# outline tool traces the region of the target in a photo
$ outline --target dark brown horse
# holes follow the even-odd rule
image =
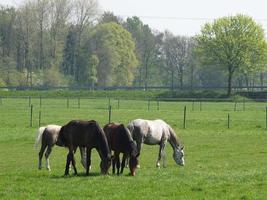
[[[74,152],[77,147],[86,147],[86,175],[90,174],[89,173],[89,167],[91,164],[91,152],[92,148],[96,148],[98,152],[101,159],[100,167],[101,169],[101,173],[105,174],[107,173],[111,163],[111,159],[110,150],[104,132],[97,122],[93,120],[89,121],[76,120],[72,120],[67,124],[62,127],[59,133],[58,140],[57,142],[63,145],[69,149],[69,154],[68,152],[65,171],[65,175],[69,175],[69,164],[72,163],[75,175],[77,172],[74,157]]]
[[[137,147],[132,138],[128,129],[122,124],[118,124],[112,123],[106,125],[105,124],[104,131],[106,135],[110,149],[114,151],[114,155],[112,159],[112,169],[114,174],[115,172],[115,164],[117,168],[117,173],[119,176],[119,170],[121,166],[121,170],[120,173],[123,173],[123,170],[125,166],[125,161],[128,156],[129,158],[129,162],[130,174],[134,176],[137,166],[138,162],[137,157],[139,156],[138,152]],[[123,153],[122,163],[120,163],[120,158],[118,154]]]

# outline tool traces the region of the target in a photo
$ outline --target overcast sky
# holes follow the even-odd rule
[[[148,24],[151,28],[163,31],[167,29],[175,34],[192,36],[199,32],[203,24],[210,21],[215,18],[225,16],[234,15],[238,13],[247,14],[254,18],[258,23],[262,24],[267,33],[267,1],[263,0],[98,0],[102,11],[112,11],[116,15],[122,16],[124,18],[128,16],[139,16],[144,23]],[[25,0],[0,0],[0,4],[8,4],[17,5]]]

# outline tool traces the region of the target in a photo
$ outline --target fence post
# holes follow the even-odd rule
[[[108,102],[108,110],[111,105],[111,101],[109,97]]]
[[[228,130],[230,127],[230,114],[228,112],[228,117],[227,122],[228,120],[227,124]]]
[[[78,108],[80,108],[80,97],[78,97]]]
[[[111,105],[109,105],[109,123],[111,123]]]
[[[120,99],[118,99],[118,111],[120,108]]]
[[[150,99],[148,99],[148,112],[150,109]]]
[[[41,111],[39,111],[39,128],[41,125]]]
[[[31,105],[30,108],[30,127],[32,127],[33,123],[32,124],[33,114],[33,105]]]
[[[184,108],[184,113],[183,126],[184,130],[186,127],[186,105]]]

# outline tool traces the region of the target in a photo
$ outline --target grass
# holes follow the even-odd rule
[[[33,109],[33,127],[29,127],[30,112],[28,99],[18,98],[8,98],[2,100],[0,107],[0,195],[1,199],[189,199],[240,199],[244,200],[251,199],[266,199],[267,193],[267,140],[265,111],[266,103],[246,103],[244,108],[242,103],[238,103],[234,112],[234,103],[229,102],[211,103],[206,102],[201,104],[201,112],[199,103],[185,102],[160,102],[158,111],[156,102],[151,101],[149,111],[147,101],[137,100],[121,100],[118,110],[118,101],[111,98],[112,112],[112,121],[119,122],[126,124],[136,118],[145,118],[150,119],[161,118],[165,120],[173,127],[185,146],[185,167],[178,167],[172,158],[172,148],[167,144],[167,168],[155,168],[158,151],[158,146],[152,146],[144,145],[141,154],[141,168],[137,172],[136,177],[129,177],[127,168],[122,176],[113,175],[103,176],[99,174],[99,158],[95,150],[93,151],[92,164],[92,170],[89,177],[85,176],[81,164],[77,162],[79,176],[63,177],[67,150],[56,146],[50,156],[51,172],[37,169],[38,153],[34,148],[35,133],[39,122],[39,111],[41,111],[41,124],[64,124],[73,119],[96,119],[102,126],[108,122],[108,102],[107,98],[89,99],[81,99],[79,107],[77,99],[69,99],[69,104],[67,108],[67,99],[43,99],[41,106],[39,99],[32,99]],[[187,105],[187,112],[186,129],[183,129],[183,107]],[[227,117],[230,113],[230,129],[227,128]],[[75,159],[80,160],[78,153]]]

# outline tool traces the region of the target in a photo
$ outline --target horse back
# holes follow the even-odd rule
[[[65,146],[71,146],[69,145],[84,147],[95,147],[96,143],[95,143],[98,132],[98,126],[95,121],[94,121],[71,120],[67,125],[63,126],[62,131],[63,143],[64,141]]]
[[[112,123],[105,125],[104,130],[105,133],[107,138],[110,149],[117,152],[125,153],[129,153],[131,148],[130,143],[132,140],[131,136],[129,132],[127,132],[127,128],[122,124],[119,124]]]

